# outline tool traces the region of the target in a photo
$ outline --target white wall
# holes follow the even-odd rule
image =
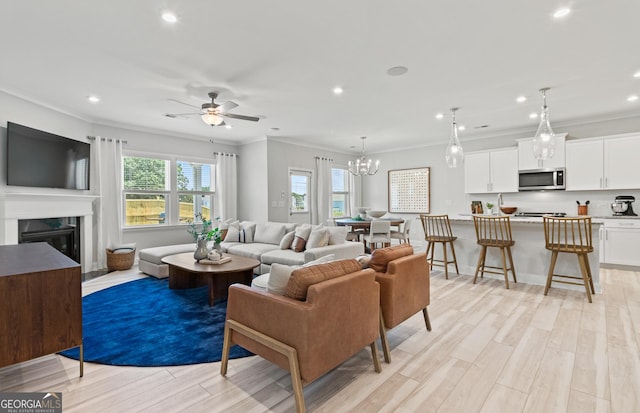
[[[268,156],[267,149],[267,140],[264,139],[242,146],[240,150],[240,155],[238,167],[238,219],[243,220],[250,220],[258,222],[264,222],[268,220],[268,186],[267,161]]]

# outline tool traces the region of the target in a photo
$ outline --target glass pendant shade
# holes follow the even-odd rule
[[[555,135],[551,127],[550,122],[547,104],[546,103],[546,91],[549,88],[540,89],[543,95],[543,105],[540,118],[540,123],[533,140],[533,149],[534,157],[539,160],[545,160],[553,157],[555,150],[556,140]]]
[[[373,175],[377,173],[379,168],[380,161],[376,159],[375,164],[371,158],[367,159],[364,155],[364,141],[367,137],[362,137],[362,156],[354,161],[348,161],[348,169],[350,173],[356,176]]]
[[[446,163],[449,168],[455,168],[463,163],[464,156],[462,147],[460,144],[458,136],[458,128],[455,119],[455,113],[459,108],[451,108],[452,116],[451,134],[449,143],[446,149],[445,156]]]
[[[209,125],[214,126],[218,126],[223,123],[224,119],[214,113],[210,112],[205,112],[200,115],[203,121],[203,122]]]

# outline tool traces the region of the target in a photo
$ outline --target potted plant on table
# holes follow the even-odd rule
[[[214,248],[221,256],[221,249],[220,242],[222,241],[221,232],[219,228],[219,217],[215,218],[216,222],[216,226],[212,228],[212,221],[203,217],[201,213],[195,214],[194,221],[189,221],[189,226],[187,230],[193,237],[197,245],[196,251],[194,253],[194,258],[198,261],[207,257],[209,252],[207,245],[209,241],[214,241]],[[197,224],[201,221],[201,225]]]
[[[493,206],[495,206],[491,203],[486,203],[487,209],[487,214],[489,215],[493,215]]]

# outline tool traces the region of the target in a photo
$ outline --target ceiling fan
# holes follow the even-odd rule
[[[242,115],[229,113],[227,112],[239,105],[234,102],[228,101],[221,104],[214,103],[219,93],[215,92],[209,92],[208,95],[211,99],[211,103],[203,103],[201,106],[201,111],[198,113],[182,113],[178,114],[174,113],[165,113],[164,116],[171,118],[183,117],[193,115],[200,115],[203,122],[211,126],[221,126],[225,125],[224,118],[230,118],[258,122],[260,117]],[[174,100],[176,102],[197,108],[198,107],[186,103]]]

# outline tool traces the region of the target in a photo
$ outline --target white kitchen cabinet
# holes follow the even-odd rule
[[[507,148],[488,151],[469,153],[465,156],[465,193],[485,193],[514,192],[518,192],[518,161],[517,148]]]
[[[617,137],[610,137],[593,139],[569,141],[566,145],[566,190],[633,189],[640,188],[640,168],[631,167],[637,162],[637,155],[640,151],[640,134],[634,134]]]
[[[518,140],[518,170],[525,170],[555,168],[561,168],[565,167],[565,148],[566,134],[555,134],[556,144],[553,158],[545,160],[539,160],[534,157],[533,150],[533,138],[527,139],[522,139]]]
[[[602,263],[638,266],[640,266],[640,256],[637,251],[640,251],[640,220],[634,219],[606,219],[604,225],[604,232],[603,247],[604,251]]]

